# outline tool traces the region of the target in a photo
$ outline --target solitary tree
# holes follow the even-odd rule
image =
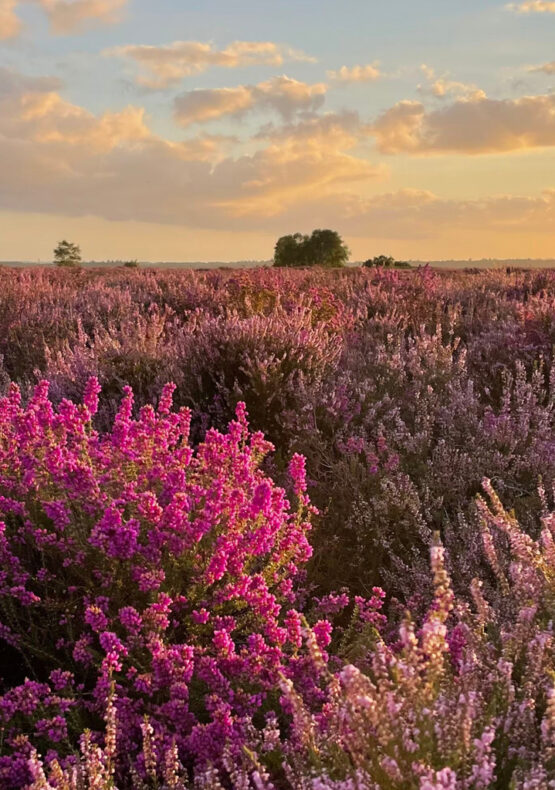
[[[63,267],[78,267],[81,262],[81,252],[80,247],[76,244],[63,240],[57,246],[54,251],[54,262],[56,266]]]
[[[139,265],[138,260],[134,259],[132,260],[128,260],[124,262],[123,266],[126,268],[139,268]]]
[[[298,233],[281,237],[275,245],[274,266],[279,267],[299,267],[320,265],[329,268],[341,267],[347,262],[349,255],[349,250],[337,232],[327,229],[319,229],[313,231],[310,236]]]

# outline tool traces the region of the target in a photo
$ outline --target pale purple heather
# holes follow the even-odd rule
[[[517,790],[551,790],[555,765],[555,613],[554,408],[555,276],[551,273],[437,275],[426,269],[410,273],[366,272],[118,273],[0,272],[0,352],[4,355],[0,424],[0,655],[6,656],[0,710],[4,731],[0,754],[0,786],[9,790],[205,789],[210,790],[482,790],[509,785]]]

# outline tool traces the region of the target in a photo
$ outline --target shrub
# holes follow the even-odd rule
[[[298,507],[292,510],[283,492],[258,469],[270,447],[260,434],[249,434],[243,405],[225,435],[211,430],[195,452],[188,446],[189,410],[170,414],[173,386],[165,387],[157,412],[145,405],[136,420],[131,419],[133,395],[127,390],[111,431],[100,437],[90,425],[98,404],[99,386],[92,378],[80,406],[64,400],[56,412],[49,401],[46,381],[39,385],[25,408],[15,385],[0,403],[0,609],[4,667],[9,667],[8,689],[0,701],[5,736],[0,761],[2,787],[22,787],[28,768],[26,756],[32,744],[43,753],[68,756],[85,727],[99,728],[112,684],[117,698],[119,764],[129,768],[145,713],[149,715],[159,747],[175,742],[182,760],[218,760],[227,741],[240,750],[249,724],[297,650],[296,631],[287,625],[286,610],[295,608],[291,585],[299,568],[310,556],[303,460],[296,456],[290,464]]]
[[[488,602],[477,579],[472,582],[472,604],[455,597],[445,568],[443,547],[437,542],[430,553],[435,592],[433,601],[420,627],[407,613],[394,643],[388,645],[379,635],[359,666],[347,665],[337,674],[332,674],[322,665],[322,675],[327,677],[328,695],[324,707],[315,715],[291,682],[283,681],[283,691],[292,714],[294,739],[284,745],[290,788],[338,790],[355,787],[364,790],[418,788],[422,790],[512,788],[551,788],[555,771],[555,644],[553,626],[555,595],[555,513],[544,513],[540,538],[532,541],[505,510],[486,479],[484,486],[492,502],[489,508],[480,496],[478,503],[484,552],[497,584]],[[505,553],[495,550],[494,532],[503,537],[509,548]]]
[[[324,692],[318,701],[300,677],[280,677],[282,711],[279,718],[269,715],[263,728],[251,730],[247,749],[233,761],[228,751],[222,766],[198,767],[193,787],[274,790],[480,790],[511,787],[515,790],[549,790],[555,770],[555,698],[553,610],[555,599],[555,513],[544,511],[539,539],[532,541],[502,506],[488,480],[483,481],[490,505],[480,496],[477,501],[483,550],[495,582],[486,595],[479,579],[472,581],[470,604],[454,595],[446,569],[444,549],[436,538],[431,553],[433,600],[421,622],[406,613],[396,635],[388,641],[378,590],[372,602],[361,604],[359,614],[367,625],[365,633],[348,632],[342,644],[345,663],[333,671],[327,659],[328,640],[322,640],[322,627],[305,628],[303,634],[307,650]],[[107,790],[112,786],[114,745],[118,739],[116,712],[111,699],[107,709],[106,747],[93,749],[85,738],[77,774],[86,778],[77,788]],[[149,721],[142,728],[144,761],[149,773],[149,784],[135,780],[134,788],[191,788],[173,745],[156,753]],[[28,765],[36,778],[33,790],[50,790],[39,758],[31,752]],[[56,787],[70,790],[74,767],[64,773],[55,764],[51,771]],[[338,595],[326,605],[342,606]],[[502,549],[494,547],[500,536]]]

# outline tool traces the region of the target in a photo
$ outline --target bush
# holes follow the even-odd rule
[[[69,755],[84,728],[99,729],[112,685],[117,698],[119,764],[129,769],[145,714],[149,716],[159,745],[175,742],[183,761],[219,759],[228,740],[240,750],[251,717],[258,712],[297,649],[294,630],[288,629],[286,611],[294,607],[292,584],[298,569],[310,556],[303,460],[297,456],[290,462],[297,505],[293,510],[285,496],[258,468],[270,447],[260,434],[249,434],[243,405],[225,435],[211,430],[194,453],[188,444],[189,410],[170,414],[173,387],[166,386],[157,411],[146,405],[136,421],[131,418],[133,395],[127,390],[111,431],[100,437],[90,425],[98,404],[99,386],[92,378],[80,406],[64,400],[56,413],[48,397],[48,383],[41,383],[24,409],[16,386],[0,402],[0,514],[0,601],[3,666],[10,668],[9,688],[0,701],[5,736],[0,759],[0,780],[3,787],[21,787],[27,771],[26,755],[31,744],[45,754]]]
[[[555,595],[555,512],[544,512],[539,540],[531,540],[502,506],[488,480],[483,481],[490,505],[480,496],[477,501],[483,550],[495,582],[486,595],[478,578],[471,583],[472,604],[454,595],[446,569],[444,549],[436,538],[431,553],[433,600],[421,622],[406,613],[397,633],[386,640],[388,628],[380,611],[382,596],[377,590],[372,601],[360,604],[359,615],[366,623],[366,632],[347,632],[342,643],[344,662],[334,670],[328,661],[329,639],[322,640],[322,626],[303,629],[306,649],[320,682],[321,697],[317,700],[302,678],[281,676],[281,714],[269,714],[263,727],[251,730],[247,749],[232,761],[229,751],[222,767],[197,767],[195,787],[302,790],[467,790],[488,790],[495,787],[519,790],[546,790],[552,787],[555,767],[555,700],[553,610]],[[142,727],[144,762],[149,775],[148,785],[136,780],[134,787],[191,788],[173,745],[155,752],[153,729],[148,721]],[[116,713],[111,699],[107,711],[107,746],[94,752],[86,742],[79,762],[81,775],[88,778],[80,787],[111,788],[113,744],[119,739]],[[50,790],[37,755],[31,753],[29,763],[37,790]],[[61,768],[52,768],[57,787],[71,789],[69,769],[60,781]],[[327,608],[341,606],[340,595],[326,600]],[[495,548],[500,537],[502,549]]]

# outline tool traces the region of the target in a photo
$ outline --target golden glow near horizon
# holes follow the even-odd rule
[[[442,0],[393,0],[388,6],[360,1],[306,0],[301,9],[291,0],[276,2],[240,0],[232,8],[221,0],[202,6],[178,0],[137,0],[0,0],[0,260],[46,260],[60,236],[79,241],[87,259],[220,260],[269,259],[278,234],[331,226],[345,237],[356,260],[382,251],[400,258],[555,257],[555,68],[554,63],[555,3],[500,3],[495,0],[468,0],[463,9],[445,9]],[[338,17],[345,21],[341,41],[336,35]]]

